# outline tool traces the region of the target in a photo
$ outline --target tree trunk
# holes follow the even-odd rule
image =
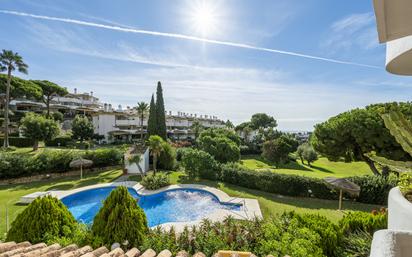
[[[301,157],[300,156],[301,163],[304,164],[304,159]]]
[[[46,104],[47,112],[47,118],[50,118],[50,98],[51,97],[47,96]]]
[[[374,162],[365,156],[364,155],[363,159],[368,165],[370,169],[371,169],[375,176],[376,175],[378,176],[381,175],[377,168],[376,167]]]
[[[140,130],[141,132],[141,141],[144,142],[143,135],[143,123],[144,115],[142,112],[141,119],[141,126]]]
[[[5,133],[3,146],[4,148],[8,148],[9,146],[9,111],[10,93],[11,74],[11,69],[9,66],[8,71],[8,73],[6,90],[6,94],[5,113],[5,119],[4,121],[5,125],[5,129],[4,133]]]
[[[157,164],[157,155],[153,155],[153,167],[154,173],[152,174],[156,175],[156,171],[158,170],[156,170]]]
[[[33,151],[37,151],[38,150],[38,146],[39,142],[38,140],[34,140],[33,149]]]

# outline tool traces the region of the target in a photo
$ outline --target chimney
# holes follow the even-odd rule
[[[104,111],[107,112],[108,111],[108,107],[107,103],[104,103]]]
[[[74,94],[77,94],[77,88],[74,88]]]
[[[90,94],[91,97],[93,97],[93,91],[91,91]]]
[[[122,111],[122,107],[119,103],[118,108],[118,110]]]
[[[112,111],[112,105],[110,103],[108,106],[108,111]]]
[[[172,116],[172,111],[169,111],[169,115]]]

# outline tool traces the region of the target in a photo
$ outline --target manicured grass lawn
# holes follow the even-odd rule
[[[332,162],[323,157],[313,163],[311,168],[306,163],[302,164],[299,160],[295,162],[292,162],[282,165],[279,169],[263,160],[260,156],[244,156],[241,161],[244,166],[251,169],[259,171],[260,170],[270,170],[274,172],[285,174],[290,174],[307,176],[319,178],[322,178],[330,176],[339,177],[347,177],[359,175],[371,175],[372,173],[367,165],[363,162],[354,162],[350,163],[340,162]]]
[[[374,209],[380,209],[381,206],[365,204],[349,201],[344,201],[343,206],[346,211],[338,211],[338,201],[312,198],[306,198],[283,196],[245,188],[225,183],[206,180],[191,180],[182,172],[169,172],[170,182],[173,184],[202,184],[217,188],[225,192],[233,197],[252,198],[258,199],[264,219],[274,215],[283,213],[285,211],[294,211],[298,213],[311,213],[324,215],[334,222],[337,222],[344,214],[347,210],[355,210],[371,212]],[[129,179],[140,181],[140,176],[134,176]]]
[[[6,231],[6,207],[7,205],[9,220],[9,226],[15,218],[27,205],[18,204],[20,197],[37,191],[60,190],[67,190],[94,184],[110,182],[120,176],[123,172],[119,169],[115,169],[99,173],[93,173],[85,174],[83,180],[80,181],[78,176],[61,178],[23,184],[14,185],[0,186],[0,237],[1,239]]]

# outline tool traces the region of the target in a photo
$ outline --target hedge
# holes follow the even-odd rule
[[[358,202],[373,204],[387,205],[387,200],[390,189],[397,186],[398,180],[397,175],[392,174],[387,177],[372,175],[361,176],[357,176],[349,178],[352,181],[361,187],[360,195],[356,198]]]
[[[25,176],[29,176],[35,174],[43,174],[53,172],[66,172],[72,169],[68,166],[72,160],[81,156],[86,159],[89,159],[93,161],[93,167],[101,167],[117,165],[121,163],[122,157],[122,152],[117,149],[111,148],[109,149],[101,149],[83,152],[85,151],[47,149],[36,154],[18,154],[11,152],[0,152],[0,178],[13,178]]]
[[[9,142],[10,146],[23,147],[32,147],[34,144],[34,140],[30,138],[20,137],[9,137]],[[5,138],[0,138],[0,145],[3,145],[4,139]]]
[[[295,175],[288,175],[267,171],[259,171],[259,172],[242,168],[239,164],[229,163],[231,164],[222,165],[221,179],[222,181],[244,187],[277,194],[302,197],[314,197],[324,199],[337,199],[337,193],[331,190],[323,180],[319,179]]]
[[[45,141],[45,145],[48,146],[58,146],[65,147],[69,145],[72,141],[71,137],[67,136],[60,136],[51,140]]]

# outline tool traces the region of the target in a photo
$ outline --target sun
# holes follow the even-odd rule
[[[214,33],[217,27],[218,21],[217,9],[210,0],[203,0],[201,1],[194,1],[190,11],[190,22],[192,27],[196,34],[200,34],[203,37],[210,36],[210,34]]]

